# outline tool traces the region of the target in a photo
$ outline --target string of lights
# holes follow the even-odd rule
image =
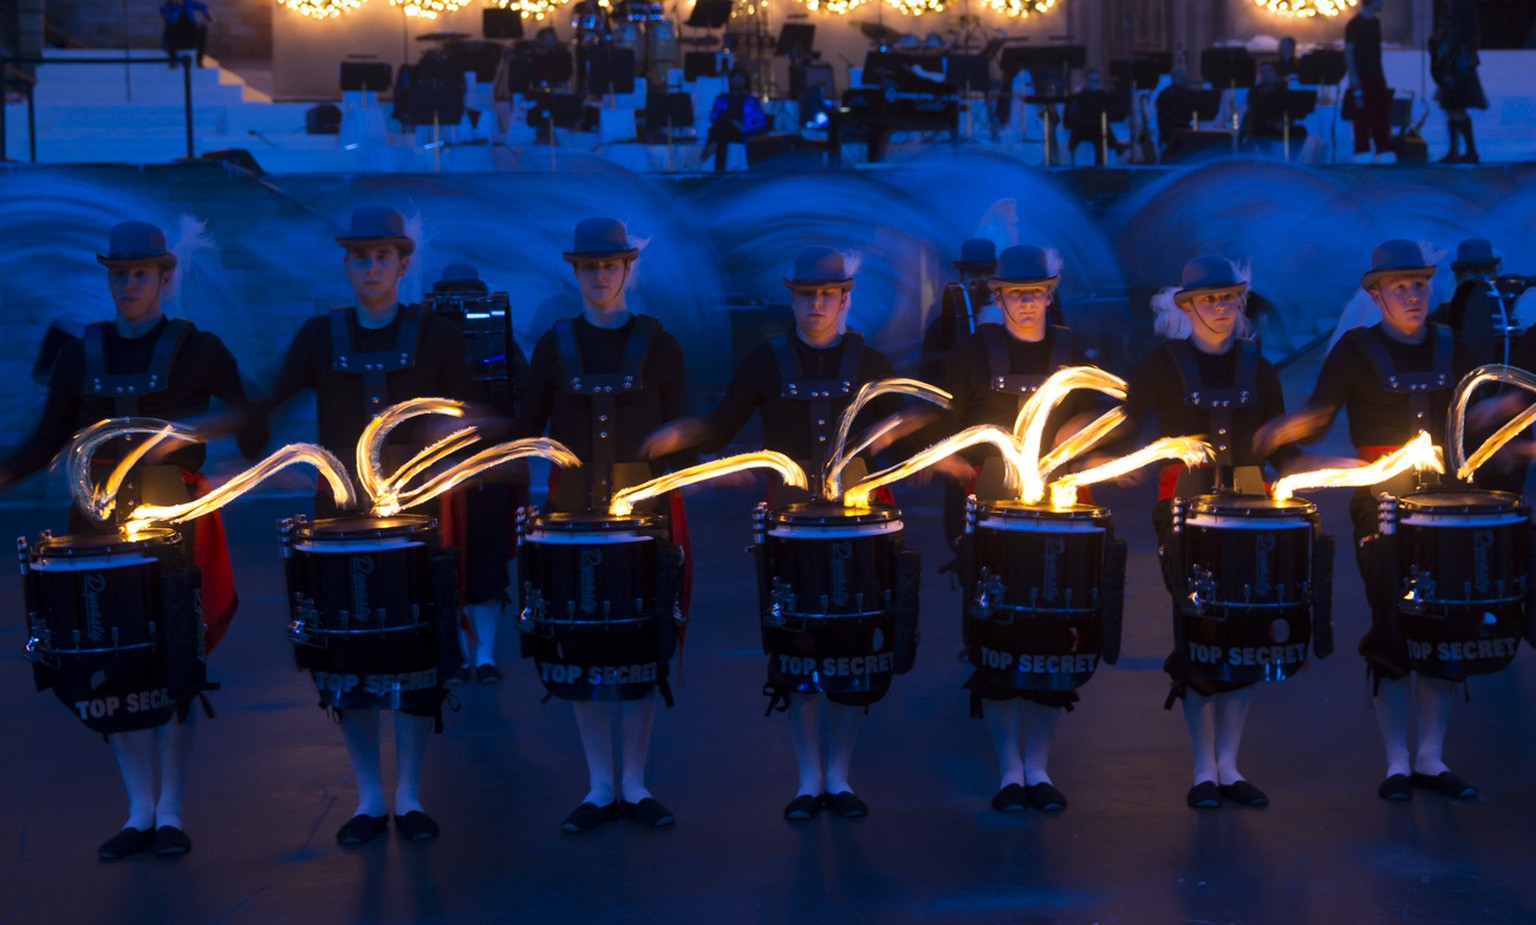
[[[1334,17],[1358,5],[1357,0],[1254,0],[1256,5],[1274,14],[1293,18]]]
[[[305,16],[322,20],[332,18],[359,8],[365,0],[277,0],[278,6],[284,6]]]
[[[390,5],[403,8],[407,16],[429,19],[435,19],[439,14],[455,12],[466,4],[466,0],[390,0]]]
[[[1032,15],[1046,13],[1057,5],[1057,0],[985,0],[985,4],[988,8],[1013,18],[1026,18]]]

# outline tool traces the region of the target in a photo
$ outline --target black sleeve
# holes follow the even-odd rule
[[[762,404],[764,397],[764,369],[776,369],[771,347],[765,342],[751,352],[736,369],[719,402],[702,420],[709,433],[709,439],[698,448],[701,452],[718,453],[746,424]]]
[[[205,332],[198,333],[208,341],[203,347],[211,357],[212,378],[208,384],[210,394],[232,411],[244,416],[244,423],[237,435],[239,450],[247,460],[257,460],[270,438],[266,416],[255,412],[239,373],[237,360],[220,338]]]
[[[1354,371],[1361,369],[1373,369],[1374,365],[1347,336],[1338,342],[1328,354],[1316,381],[1313,393],[1307,403],[1307,409],[1327,411],[1327,420],[1320,430],[1305,442],[1310,442],[1321,437],[1332,425],[1338,413],[1348,402],[1351,395]]]
[[[1515,345],[1511,354],[1511,363],[1515,366],[1536,375],[1536,325],[1524,332]]]
[[[558,354],[552,330],[542,335],[536,344],[529,365],[528,384],[521,401],[516,425],[513,432],[515,438],[537,437],[545,434],[551,416],[558,372]]]
[[[43,412],[31,436],[0,467],[14,481],[27,477],[46,467],[58,451],[67,445],[75,430],[80,413],[80,387],[84,373],[84,356],[82,343],[76,340],[62,350],[54,367]]]
[[[272,389],[261,403],[261,409],[268,412],[281,406],[305,390],[316,388],[318,381],[317,373],[322,359],[318,338],[320,328],[329,322],[325,317],[308,319],[300,328],[290,345]]]
[[[685,366],[685,357],[677,340],[670,334],[664,331],[659,333],[652,348],[656,363],[664,373],[659,382],[662,419],[657,425],[687,417],[688,403]],[[663,462],[667,469],[674,471],[694,464],[699,456],[695,450],[689,449],[666,458]]]
[[[1277,371],[1271,363],[1260,356],[1257,378],[1257,386],[1260,398],[1260,408],[1263,421],[1268,422],[1284,416],[1286,412],[1283,387]],[[1289,468],[1301,455],[1301,450],[1293,444],[1286,444],[1277,448],[1268,458],[1269,465],[1279,472]]]

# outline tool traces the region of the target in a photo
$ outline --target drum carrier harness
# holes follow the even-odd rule
[[[573,319],[564,319],[556,322],[553,328],[562,374],[561,392],[589,398],[592,452],[591,469],[592,477],[590,502],[594,510],[607,510],[613,491],[614,468],[617,461],[614,442],[617,398],[626,393],[640,391],[645,387],[642,372],[647,354],[660,326],[656,318],[646,315],[634,315],[634,327],[628,338],[621,368],[618,373],[588,374],[584,369]]]
[[[1433,392],[1452,388],[1455,384],[1453,368],[1454,358],[1454,340],[1448,329],[1437,323],[1431,323],[1426,327],[1433,355],[1433,368],[1426,372],[1399,372],[1387,346],[1368,328],[1353,329],[1346,334],[1366,355],[1373,365],[1382,389],[1388,392],[1406,394],[1408,401],[1410,434],[1429,429],[1430,397]]]
[[[1185,405],[1205,411],[1209,420],[1209,439],[1215,450],[1213,490],[1233,489],[1235,483],[1232,450],[1234,412],[1258,404],[1257,376],[1259,355],[1256,343],[1248,338],[1235,339],[1232,351],[1235,367],[1234,386],[1229,388],[1209,388],[1204,385],[1200,372],[1195,347],[1186,340],[1168,341],[1166,346],[1177,367]]]
[[[397,340],[393,350],[362,353],[354,349],[348,316],[350,308],[335,308],[330,311],[329,321],[333,353],[333,369],[338,372],[362,376],[366,407],[372,412],[381,410],[387,398],[387,378],[388,374],[415,367],[423,313],[418,305],[400,307]]]
[[[105,353],[105,333],[111,322],[95,322],[86,326],[83,339],[85,370],[83,385],[84,394],[110,399],[114,405],[114,414],[121,417],[139,414],[140,401],[144,396],[165,391],[168,387],[170,369],[180,346],[193,329],[193,325],[184,319],[169,319],[158,335],[147,369],[138,373],[108,374]]]
[[[1002,325],[986,324],[977,327],[977,333],[981,338],[986,354],[988,384],[991,391],[1015,395],[1018,411],[1054,372],[1071,364],[1071,332],[1067,327],[1049,326],[1049,333],[1052,338],[1051,353],[1047,372],[1043,374],[1014,373],[1010,371],[1008,351],[1008,334]]]
[[[807,473],[811,494],[819,496],[823,475],[830,451],[830,436],[837,428],[837,417],[834,412],[834,402],[850,399],[859,384],[858,374],[864,351],[864,338],[855,331],[843,334],[837,371],[832,379],[806,379],[789,334],[775,334],[768,339],[781,385],[780,398],[807,403],[812,447],[812,464]]]

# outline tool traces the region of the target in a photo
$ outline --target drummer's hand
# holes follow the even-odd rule
[[[1509,393],[1479,402],[1470,407],[1466,416],[1467,427],[1474,431],[1490,433],[1519,413],[1522,409],[1523,402],[1529,400],[1529,396],[1522,392]]]
[[[703,423],[697,419],[687,418],[667,423],[655,429],[645,438],[640,448],[640,455],[646,459],[655,459],[671,455],[699,444],[707,438],[708,432]]]
[[[1253,447],[1256,454],[1261,457],[1268,457],[1279,447],[1311,436],[1322,430],[1328,423],[1330,415],[1327,409],[1309,407],[1266,423],[1254,434]]]

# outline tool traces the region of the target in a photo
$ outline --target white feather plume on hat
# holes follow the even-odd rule
[[[863,253],[855,250],[841,251],[844,263],[844,272],[850,279],[856,275],[862,263]],[[847,319],[851,311],[851,290],[844,293],[844,309],[839,322],[838,331],[839,335],[847,334]]]
[[[1044,250],[1047,273],[1048,277],[1059,277],[1064,263],[1061,253],[1058,249],[1049,247],[1042,249]]]
[[[191,215],[181,215],[179,220],[174,241],[168,241],[168,251],[177,258],[167,296],[172,298],[178,294],[183,276],[190,268],[195,256],[205,251],[217,252],[218,248],[216,243],[206,230],[207,222]]]

